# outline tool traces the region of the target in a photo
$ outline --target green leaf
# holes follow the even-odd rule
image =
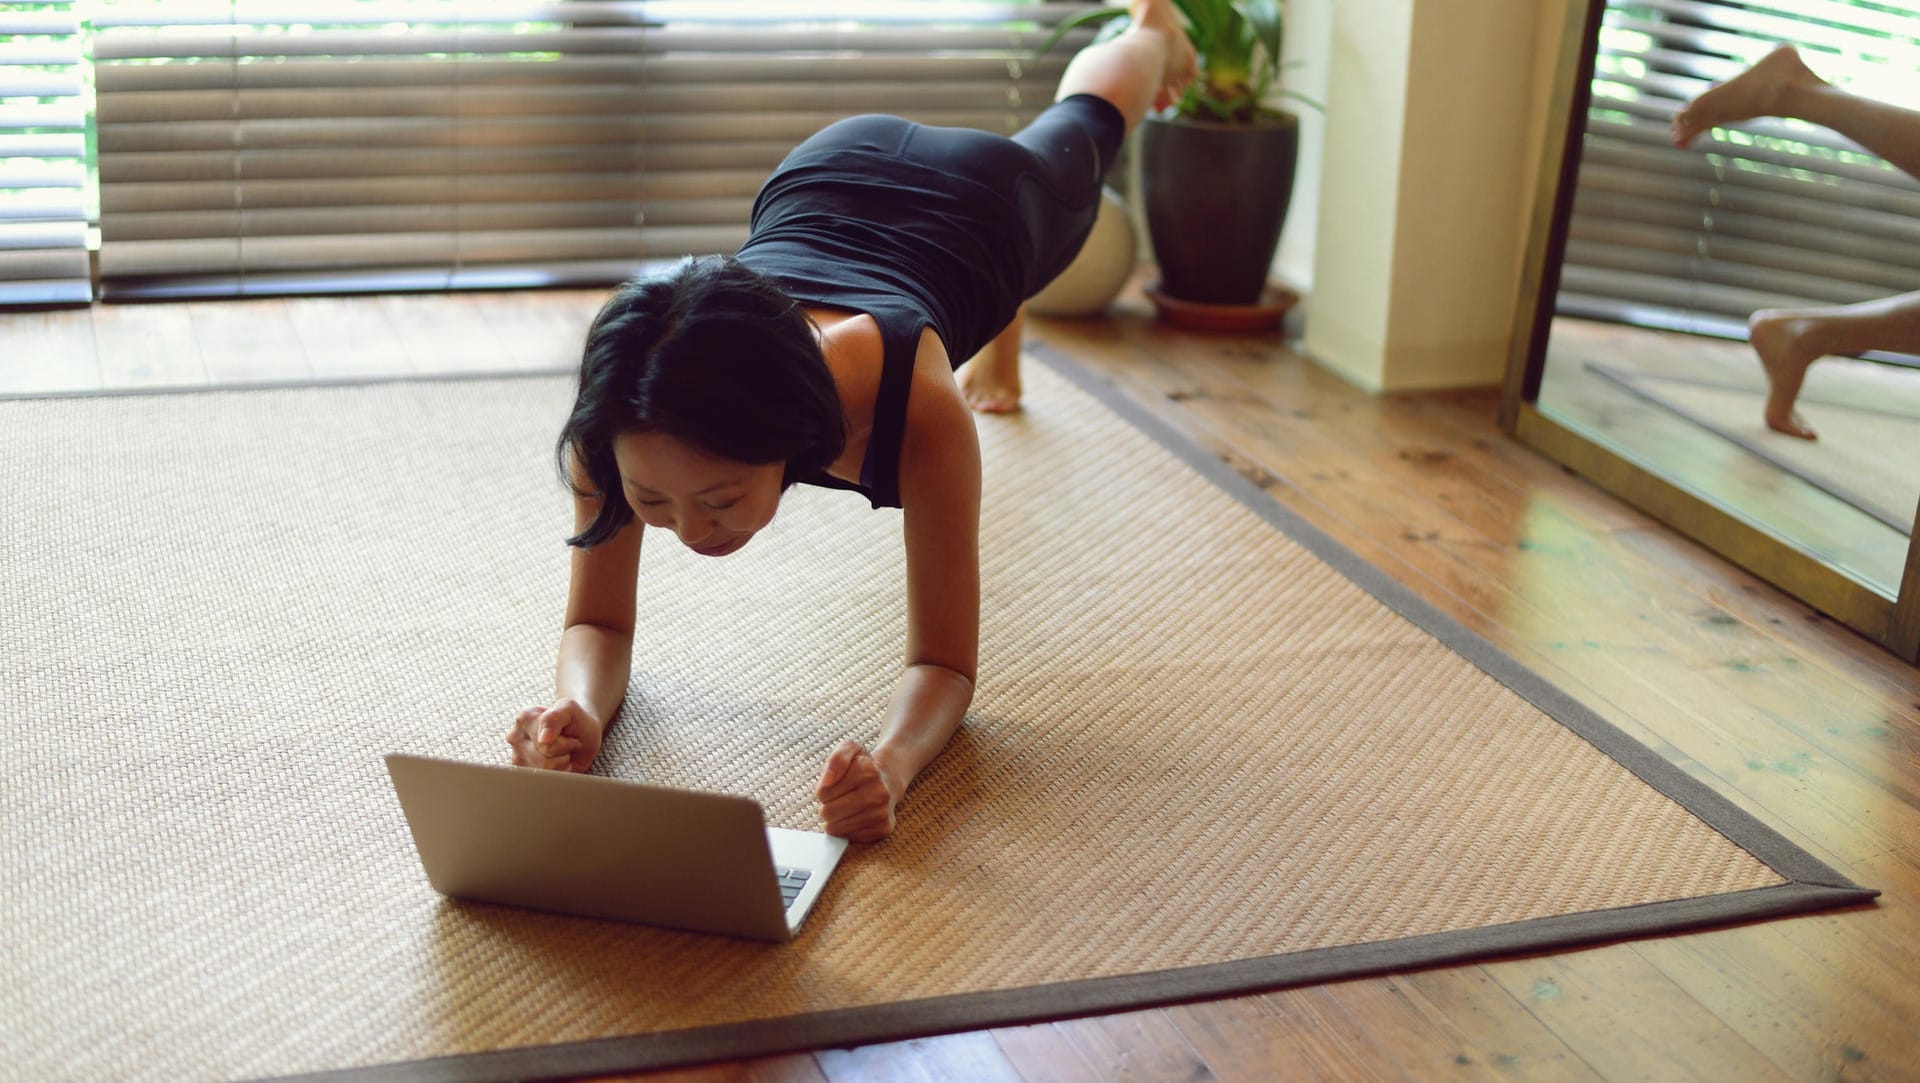
[[[1232,25],[1238,20],[1232,8],[1231,0],[1175,0],[1175,4],[1186,18],[1189,36],[1196,49],[1203,57],[1218,47],[1223,36],[1230,35]]]
[[[1323,102],[1293,90],[1284,89],[1279,93],[1282,97],[1298,101],[1320,113],[1325,114],[1325,106]]]
[[[1049,52],[1070,32],[1088,24],[1117,18],[1124,19],[1129,15],[1125,8],[1115,7],[1095,9],[1083,12],[1064,20],[1056,26],[1053,33],[1039,46],[1035,49],[1033,56],[1037,59]]]
[[[1284,26],[1281,0],[1235,0],[1233,7],[1250,26],[1267,55],[1267,66],[1276,69],[1280,62],[1284,36]]]

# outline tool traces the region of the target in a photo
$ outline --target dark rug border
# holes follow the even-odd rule
[[[1830,478],[1817,477],[1783,456],[1779,456],[1754,439],[1736,432],[1682,405],[1661,397],[1653,388],[1643,385],[1636,375],[1602,364],[1588,361],[1586,368],[1631,394],[1738,447],[1749,454],[1827,494],[1904,535],[1911,534],[1915,520],[1901,521],[1853,489]],[[1754,393],[1764,403],[1764,395],[1752,389],[1702,380],[1670,377],[1660,377],[1675,382],[1720,389]],[[1829,404],[1909,420],[1920,420],[1905,414],[1843,404]]]
[[[282,1083],[470,1083],[474,1081],[545,1079],[653,1070],[827,1048],[840,1048],[1002,1026],[1023,1025],[1405,971],[1706,928],[1864,902],[1879,893],[1820,885],[1788,884],[1770,888],[1385,941],[1152,972],[889,1003],[672,1032],[468,1054],[277,1078]]]
[[[1880,893],[1859,886],[1634,739],[1308,522],[1107,381],[1046,345],[1030,344],[1026,351],[1365,590],[1690,811],[1790,882],[1775,887],[1199,966],[859,1007],[688,1030],[458,1055],[280,1078],[320,1083],[437,1083],[578,1076],[646,1070],[1039,1022],[1308,984],[1751,921],[1868,902]]]
[[[1857,889],[1844,877],[1672,763],[1628,735],[1485,639],[1281,504],[1253,482],[1126,395],[1118,387],[1049,347],[1034,345],[1028,351],[1275,527],[1385,604],[1564,725],[1788,879],[1800,883]]]

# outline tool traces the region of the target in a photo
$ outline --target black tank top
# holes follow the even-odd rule
[[[924,129],[894,117],[858,117],[829,127],[794,150],[761,189],[753,209],[750,237],[735,258],[770,278],[801,303],[870,314],[879,325],[884,358],[869,444],[857,486],[823,474],[804,481],[863,492],[875,507],[899,507],[898,464],[914,361],[921,330],[931,326],[958,367],[1010,323],[1025,295],[1025,273],[1033,246],[1008,200],[981,184],[902,156],[906,143]]]

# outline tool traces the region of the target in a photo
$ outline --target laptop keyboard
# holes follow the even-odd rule
[[[811,870],[780,867],[775,869],[781,888],[783,907],[790,907],[811,876]]]

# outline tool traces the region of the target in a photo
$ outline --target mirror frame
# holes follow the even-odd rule
[[[1568,0],[1565,28],[1559,46],[1531,220],[1522,266],[1499,422],[1505,432],[1656,519],[1884,647],[1907,663],[1920,664],[1920,509],[1916,517],[1897,594],[1891,599],[1773,533],[1761,524],[1726,509],[1539,412],[1537,405],[1571,216],[1574,177],[1579,165],[1584,125],[1575,121],[1587,115],[1605,0]]]

